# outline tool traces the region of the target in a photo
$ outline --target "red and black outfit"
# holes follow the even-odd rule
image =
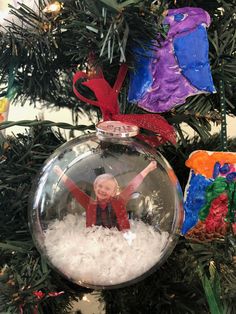
[[[129,229],[130,227],[128,216],[126,210],[126,205],[131,195],[138,187],[142,183],[143,179],[142,174],[138,174],[127,186],[120,194],[110,199],[109,202],[101,202],[97,200],[94,200],[84,192],[76,185],[74,181],[67,177],[63,180],[64,184],[78,202],[86,211],[86,227],[90,227],[93,225],[98,225],[110,228],[112,227],[116,227],[120,230]]]

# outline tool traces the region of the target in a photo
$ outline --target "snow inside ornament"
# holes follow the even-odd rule
[[[51,266],[55,268],[63,275],[75,283],[88,287],[97,288],[111,288],[124,286],[137,281],[154,271],[155,268],[165,261],[173,249],[181,226],[183,214],[181,193],[178,182],[173,171],[163,157],[148,145],[132,137],[138,134],[138,127],[120,122],[107,121],[98,124],[96,133],[71,140],[62,146],[47,160],[40,173],[33,188],[29,214],[33,238],[38,249],[46,258]]]
[[[191,169],[189,180],[185,190],[185,199],[184,204],[185,216],[182,231],[187,237],[205,241],[224,237],[226,233],[230,230],[230,224],[236,234],[236,153],[228,152],[212,152],[200,150],[192,153],[186,162],[186,166]]]

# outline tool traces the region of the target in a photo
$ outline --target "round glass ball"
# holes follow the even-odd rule
[[[50,265],[62,275],[73,282],[86,287],[97,288],[111,288],[122,287],[140,280],[150,274],[165,261],[174,248],[182,223],[183,214],[181,189],[172,169],[162,155],[144,143],[134,138],[102,137],[92,134],[71,140],[57,149],[44,165],[35,182],[31,195],[29,215],[32,235],[38,249]]]

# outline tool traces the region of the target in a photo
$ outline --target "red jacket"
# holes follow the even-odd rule
[[[115,197],[111,198],[110,201],[112,207],[116,215],[118,227],[119,230],[129,229],[130,227],[128,216],[126,210],[126,205],[132,193],[136,190],[143,180],[143,176],[139,173],[127,186],[120,194]],[[75,182],[68,177],[65,176],[63,179],[64,184],[78,202],[86,211],[86,228],[96,224],[96,210],[98,201],[94,200],[79,188],[75,183]]]

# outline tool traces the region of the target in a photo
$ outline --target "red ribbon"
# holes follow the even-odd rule
[[[88,74],[84,72],[76,72],[73,78],[73,90],[76,96],[81,100],[85,102],[98,107],[101,109],[104,121],[113,120],[135,124],[137,126],[159,135],[151,136],[140,134],[137,137],[143,140],[153,146],[157,146],[168,141],[176,145],[176,134],[174,128],[161,116],[157,114],[120,114],[119,109],[118,96],[127,72],[128,68],[126,64],[121,64],[116,81],[112,88],[105,79],[101,70],[93,78],[89,78]],[[81,83],[83,85],[87,87],[94,92],[97,100],[88,99],[79,92],[76,87],[76,83],[82,79],[86,79],[86,81]]]

